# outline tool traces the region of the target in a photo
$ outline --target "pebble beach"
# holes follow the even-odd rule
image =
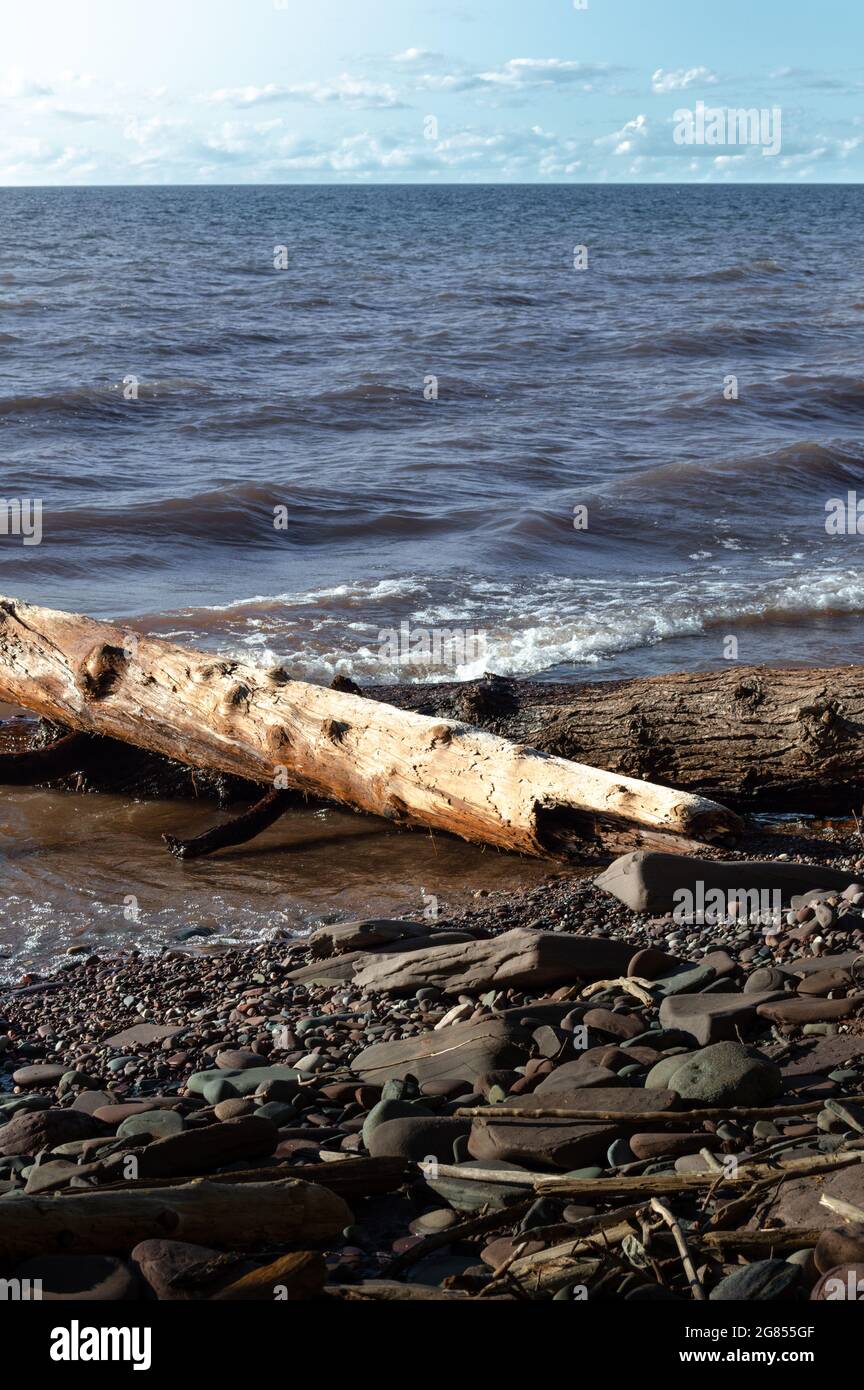
[[[43,1298],[78,1300],[316,1300],[825,1301],[864,1272],[864,855],[855,829],[807,833],[807,868],[795,833],[756,833],[730,858],[771,865],[795,882],[775,920],[685,920],[669,911],[637,911],[591,879],[556,871],[524,891],[479,892],[469,909],[441,920],[371,919],[326,924],[305,937],[279,936],[240,951],[195,941],[154,954],[77,950],[50,976],[24,975],[0,993],[0,1219],[0,1277],[42,1280]],[[100,1239],[79,1213],[134,1200],[142,1207]],[[277,1222],[260,1231],[243,1216],[247,1203],[266,1209],[284,1193]],[[186,1208],[213,1199],[206,1227]],[[303,1199],[305,1214],[285,1226],[287,1206]]]

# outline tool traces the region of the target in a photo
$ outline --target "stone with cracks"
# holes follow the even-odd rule
[[[540,989],[624,975],[634,949],[623,942],[518,928],[489,940],[434,947],[401,955],[376,958],[355,976],[354,984],[363,992],[412,993],[422,987],[435,986],[450,994],[475,993],[493,988]]]

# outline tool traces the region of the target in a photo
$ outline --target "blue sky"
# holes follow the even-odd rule
[[[0,184],[487,182],[860,181],[864,166],[864,6],[854,0],[592,0],[525,0],[194,0],[5,0],[0,55]],[[759,144],[675,144],[676,111],[695,109],[698,101],[714,108],[780,109],[780,152],[767,157]]]

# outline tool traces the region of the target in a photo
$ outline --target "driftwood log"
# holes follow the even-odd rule
[[[63,1196],[6,1195],[0,1204],[0,1259],[20,1259],[55,1253],[95,1254],[126,1253],[141,1241],[155,1236],[231,1250],[278,1246],[282,1242],[316,1243],[334,1238],[352,1221],[351,1211],[341,1197],[323,1186],[292,1180],[277,1182],[228,1185],[201,1181],[155,1191],[143,1189],[81,1192]]]
[[[728,663],[722,670],[613,681],[558,684],[515,681],[492,677],[468,684],[372,687],[366,694],[436,717],[462,718],[512,740],[617,773],[687,789],[739,808],[859,810],[864,790],[864,665],[824,668],[767,668]]]
[[[455,719],[438,720],[355,695],[291,680],[282,668],[267,670],[197,652],[114,625],[5,599],[0,601],[0,698],[35,712],[74,731],[104,735],[197,767],[228,773],[279,790],[288,788],[343,803],[400,823],[424,825],[479,842],[540,856],[565,853],[584,818],[596,816],[703,840],[717,840],[740,832],[738,817],[713,801],[573,762],[509,741]]]

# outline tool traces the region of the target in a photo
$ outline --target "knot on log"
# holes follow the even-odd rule
[[[765,700],[765,690],[761,677],[755,675],[742,679],[733,690],[733,698],[737,704],[742,705],[751,712],[755,712]]]
[[[459,695],[456,704],[458,716],[467,723],[482,727],[486,724],[494,724],[496,720],[502,720],[516,708],[516,699],[513,683],[506,678],[487,673],[484,677]]]
[[[454,732],[451,726],[446,724],[439,724],[430,730],[430,747],[434,748],[439,745],[445,745],[450,743]]]
[[[619,759],[616,768],[617,772],[648,781],[674,781],[677,762],[673,745],[657,731],[653,723],[640,711],[628,721],[627,730],[631,743]]]
[[[322,725],[322,732],[324,736],[337,745],[343,742],[345,736],[350,729],[350,725],[345,722],[332,719],[326,719]]]
[[[250,686],[245,683],[241,682],[235,686],[226,694],[225,701],[226,705],[232,708],[236,708],[242,705],[248,705],[249,700],[252,692]]]
[[[99,700],[110,694],[125,673],[129,655],[126,649],[117,646],[100,643],[93,648],[81,664],[76,682],[87,700]]]
[[[267,679],[269,683],[275,686],[281,686],[289,683],[290,677],[283,667],[277,666],[267,671]]]
[[[342,674],[338,674],[331,680],[329,688],[333,691],[355,695],[362,696],[363,692],[360,686],[349,677]]]
[[[860,737],[861,730],[844,717],[842,704],[838,700],[825,697],[799,709],[799,717],[802,727],[802,739],[814,754],[822,755],[838,750],[851,739]]]

